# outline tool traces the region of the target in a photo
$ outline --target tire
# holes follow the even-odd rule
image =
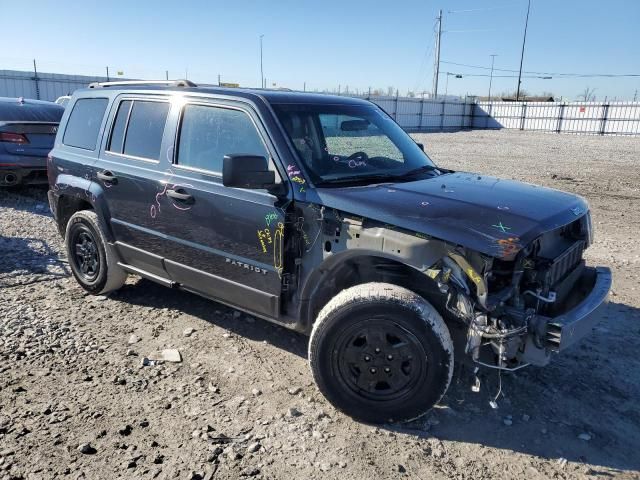
[[[451,381],[454,366],[453,345],[449,331],[441,316],[431,304],[410,290],[386,283],[367,283],[344,290],[332,299],[321,311],[313,328],[309,345],[309,361],[314,380],[325,397],[338,409],[355,419],[369,423],[384,423],[413,420],[427,413],[444,395]]]
[[[97,214],[91,210],[83,210],[75,213],[69,220],[66,228],[65,239],[65,246],[70,267],[75,278],[82,288],[94,295],[106,294],[116,290],[123,286],[127,277],[127,273],[117,265],[117,260],[106,240],[98,221]]]

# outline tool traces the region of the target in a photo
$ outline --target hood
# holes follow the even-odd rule
[[[556,190],[516,181],[506,180],[469,173],[455,172],[431,178],[409,182],[389,183],[366,186],[338,188],[320,188],[316,189],[322,205],[381,222],[400,228],[427,235],[466,247],[491,256],[512,259],[519,250],[543,233],[565,225],[587,213],[589,205],[580,197]]]

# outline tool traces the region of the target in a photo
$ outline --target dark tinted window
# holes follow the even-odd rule
[[[63,139],[63,144],[89,150],[95,150],[99,132],[103,117],[109,100],[105,98],[87,98],[77,100],[74,105],[67,123]]]
[[[128,126],[124,143],[124,154],[149,159],[158,160],[160,155],[161,143],[167,116],[169,109],[169,103],[165,102],[139,101],[134,101],[129,118]]]
[[[243,153],[270,157],[255,126],[247,114],[238,110],[198,105],[188,105],[184,107],[179,140],[177,164],[214,172],[221,172],[224,155]]]
[[[133,101],[128,100],[120,103],[113,126],[111,136],[107,150],[118,153],[122,153],[124,142],[124,136],[127,120],[132,102]]]

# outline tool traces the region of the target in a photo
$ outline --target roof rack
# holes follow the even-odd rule
[[[94,82],[89,84],[88,88],[94,88],[115,87],[124,86],[147,85],[162,85],[178,87],[198,87],[195,83],[185,79],[179,80],[162,80],[146,81],[140,80],[124,81],[102,82]]]

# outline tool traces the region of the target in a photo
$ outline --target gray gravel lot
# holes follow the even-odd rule
[[[472,393],[469,372],[458,372],[443,403],[424,419],[409,425],[376,427],[360,424],[335,411],[314,388],[306,360],[306,338],[190,294],[171,290],[131,276],[123,290],[107,298],[87,296],[69,276],[60,239],[48,211],[45,190],[0,191],[0,479],[223,478],[469,478],[640,478],[640,389],[638,268],[640,264],[640,138],[574,136],[512,131],[414,135],[440,166],[531,182],[580,194],[592,204],[597,241],[587,252],[588,263],[610,266],[614,271],[615,289],[593,336],[543,369],[529,368],[502,378],[505,397],[496,411],[487,404],[498,388],[495,375],[484,376],[481,393]],[[169,347],[180,350],[183,362],[142,367],[142,359]]]

